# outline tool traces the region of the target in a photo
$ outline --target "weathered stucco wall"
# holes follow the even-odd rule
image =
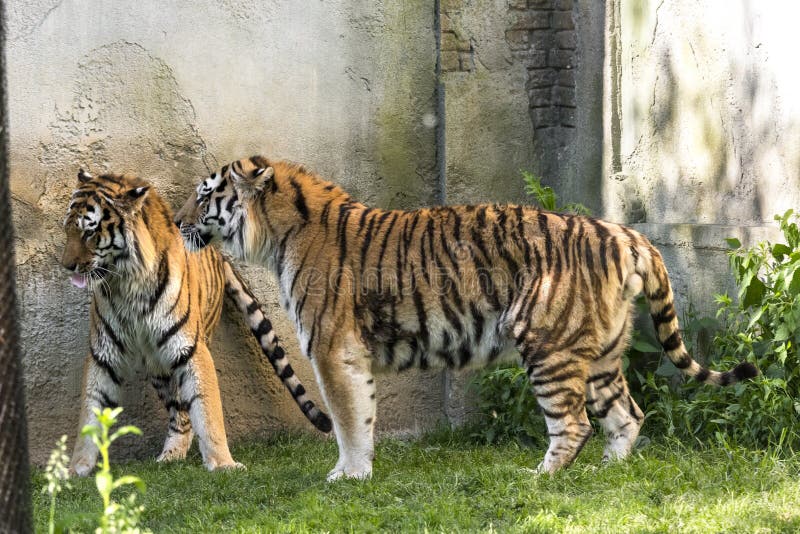
[[[776,237],[772,216],[797,206],[800,199],[800,83],[796,65],[796,24],[800,9],[795,2],[760,2],[717,0],[710,2],[618,0],[609,3],[606,150],[607,178],[604,183],[604,208],[606,217],[633,223],[648,223],[642,227],[665,252],[680,297],[707,311],[714,306],[710,296],[729,287],[723,237],[735,234],[755,238]]]
[[[224,162],[255,153],[298,160],[341,184],[360,199],[384,207],[415,207],[436,202],[436,129],[422,119],[435,113],[436,43],[432,2],[369,2],[359,1],[303,2],[238,0],[186,2],[90,2],[75,0],[8,1],[7,5],[11,175],[31,453],[34,461],[42,461],[58,436],[66,432],[72,440],[76,432],[83,360],[88,350],[87,295],[71,286],[58,262],[64,238],[60,226],[79,166],[95,171],[133,171],[150,180],[175,207],[198,178]],[[233,440],[282,428],[311,429],[260,355],[231,307],[212,347],[218,369],[228,432]],[[411,372],[392,379],[379,378],[379,430],[412,433],[442,420],[443,375]],[[145,381],[133,382],[122,397],[130,421],[144,428],[146,439],[130,446],[139,454],[154,455],[166,431],[166,414]],[[299,353],[292,329],[278,306],[272,277],[260,268],[246,268],[245,273],[272,318],[303,381],[320,401],[312,371]]]
[[[679,297],[708,312],[713,294],[730,287],[723,238],[734,234],[747,243],[775,235],[772,217],[800,201],[800,80],[794,64],[793,21],[800,12],[793,3],[614,0],[442,0],[297,2],[256,0],[115,3],[68,0],[11,1],[7,7],[11,173],[31,441],[34,460],[41,461],[59,434],[75,435],[82,361],[87,349],[87,295],[72,288],[57,263],[63,241],[60,223],[79,165],[94,170],[134,171],[151,180],[175,206],[203,173],[230,160],[256,152],[301,161],[344,186],[359,199],[378,206],[408,208],[439,203],[525,201],[519,170],[534,170],[567,201],[583,202],[608,219],[635,224],[663,250]],[[228,427],[233,440],[284,428],[310,429],[260,355],[231,309],[214,345]],[[379,430],[414,433],[442,421],[463,422],[465,376],[450,373],[414,373],[379,378]],[[303,380],[319,400],[310,366],[300,358],[292,329],[278,307],[274,283],[264,270],[252,266],[243,270],[266,306]],[[123,400],[132,421],[144,427],[148,440],[130,450],[154,455],[167,421],[153,394],[131,386]]]

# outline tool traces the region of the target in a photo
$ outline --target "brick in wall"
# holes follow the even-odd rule
[[[474,70],[474,49],[468,37],[460,34],[453,25],[452,20],[457,19],[461,8],[461,0],[441,0],[439,17],[440,31],[440,64],[442,72],[468,72]],[[527,43],[519,43],[519,49],[527,49]],[[527,36],[519,35],[522,40]],[[515,2],[521,4],[526,2]]]
[[[575,127],[576,96],[574,71],[577,49],[577,39],[573,15],[574,0],[508,0],[511,22],[506,32],[506,39],[514,59],[524,65],[528,72],[527,87],[531,118],[534,129],[553,128],[571,129]]]

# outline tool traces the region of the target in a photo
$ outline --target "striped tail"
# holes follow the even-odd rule
[[[260,305],[245,283],[227,260],[223,260],[226,282],[226,291],[234,300],[239,308],[246,316],[248,325],[258,341],[263,353],[267,358],[278,376],[282,381],[291,394],[303,413],[318,430],[326,433],[331,431],[332,423],[329,417],[323,412],[307,397],[305,388],[295,374],[282,347],[278,343],[278,339],[269,320],[265,317]]]
[[[669,359],[685,374],[702,383],[724,386],[757,376],[760,372],[752,363],[746,362],[739,363],[731,370],[723,372],[714,371],[704,367],[694,360],[685,347],[680,332],[674,304],[673,294],[664,262],[658,250],[648,244],[646,248],[642,246],[637,247],[639,254],[635,271],[642,277],[644,284],[644,292],[649,302],[651,317],[660,343]]]

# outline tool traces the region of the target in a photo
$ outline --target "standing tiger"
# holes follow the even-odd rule
[[[729,372],[710,371],[691,359],[681,339],[670,284],[660,253],[641,235],[629,228],[587,217],[546,212],[518,205],[447,206],[410,211],[373,209],[353,200],[342,189],[294,164],[256,156],[231,163],[201,182],[176,218],[189,245],[203,246],[216,239],[236,257],[265,264],[278,278],[282,304],[297,327],[301,348],[310,359],[331,413],[339,450],[339,460],[327,478],[371,476],[373,456],[373,431],[376,409],[372,364],[397,370],[434,367],[461,368],[495,362],[512,347],[519,351],[547,425],[551,442],[539,470],[551,473],[574,460],[592,432],[586,407],[599,419],[607,438],[603,459],[623,458],[629,453],[644,418],[631,396],[621,369],[621,357],[629,342],[634,296],[644,290],[659,339],[668,357],[686,374],[702,382],[723,386],[758,374],[751,363],[741,363]]]
[[[167,461],[184,458],[196,431],[204,464],[210,470],[241,466],[232,459],[228,447],[215,368],[207,344],[221,314],[224,290],[236,301],[269,361],[309,420],[324,433],[331,429],[331,422],[306,396],[304,388],[294,374],[270,324],[249,289],[227,261],[212,247],[197,254],[186,251],[168,206],[147,182],[129,175],[106,174],[95,178],[81,169],[78,188],[73,192],[64,224],[67,238],[62,261],[76,287],[90,289],[90,354],[85,361],[84,384],[79,428],[97,422],[92,408],[115,407],[119,400],[120,386],[133,367],[141,361],[155,389],[169,412],[168,435],[158,461]],[[90,437],[77,437],[70,471],[84,477],[95,467],[98,451]]]

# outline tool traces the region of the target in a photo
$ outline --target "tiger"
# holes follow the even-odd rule
[[[405,211],[371,208],[353,199],[342,188],[295,163],[255,156],[229,163],[200,182],[176,216],[187,246],[202,247],[217,241],[233,256],[266,266],[278,279],[281,305],[295,324],[302,352],[310,359],[333,421],[339,456],[327,479],[371,477],[376,409],[373,367],[386,370],[479,367],[510,358],[520,358],[546,423],[550,442],[537,471],[551,474],[574,461],[593,431],[586,409],[597,418],[606,436],[603,461],[625,458],[630,452],[645,417],[629,392],[620,361],[630,341],[634,297],[644,291],[659,341],[670,360],[687,375],[700,382],[722,386],[757,376],[757,367],[746,361],[723,373],[703,367],[690,356],[682,340],[668,274],[659,251],[641,234],[625,226],[586,216],[557,213],[514,204],[442,206]]]
[[[204,466],[209,470],[243,467],[232,459],[228,446],[215,367],[207,344],[220,318],[225,291],[235,302],[245,317],[263,352],[308,419],[322,432],[331,431],[331,419],[316,407],[297,378],[272,327],[249,288],[230,263],[213,247],[194,254],[187,251],[173,220],[172,210],[147,181],[130,174],[105,174],[95,177],[82,169],[78,172],[78,187],[73,191],[63,224],[66,240],[61,261],[76,287],[90,291],[89,321],[90,349],[85,361],[79,428],[98,423],[93,409],[113,408],[119,405],[120,387],[140,362],[169,414],[167,439],[157,460],[161,462],[184,459],[196,432]],[[91,437],[78,435],[70,467],[71,474],[86,476],[96,465],[98,450]]]

